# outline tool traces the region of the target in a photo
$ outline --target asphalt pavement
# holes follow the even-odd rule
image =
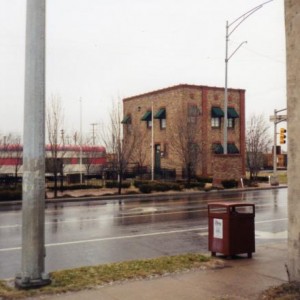
[[[287,261],[287,247],[286,240],[275,244],[259,245],[253,255],[250,259],[245,256],[241,256],[233,259],[226,259],[224,268],[209,270],[194,270],[177,274],[170,274],[159,278],[128,281],[117,283],[75,293],[70,293],[43,297],[43,299],[54,300],[83,300],[87,299],[118,300],[197,300],[246,300],[256,299],[262,291],[272,286],[279,285],[288,281],[285,265]]]

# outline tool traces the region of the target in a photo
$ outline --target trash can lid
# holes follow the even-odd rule
[[[253,203],[248,202],[234,201],[226,201],[222,202],[217,202],[209,203],[208,206],[211,207],[223,207],[240,206],[255,206],[255,204]]]

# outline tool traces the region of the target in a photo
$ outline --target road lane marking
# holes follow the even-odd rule
[[[198,228],[186,229],[169,231],[159,232],[150,233],[144,234],[130,235],[111,237],[102,238],[83,240],[73,241],[67,242],[55,243],[51,243],[44,245],[47,247],[59,246],[70,245],[79,244],[90,243],[106,241],[115,240],[128,239],[144,237],[154,236],[172,234],[188,232],[197,231],[207,230],[209,228],[207,227],[196,227]],[[13,247],[11,248],[4,248],[0,249],[0,252],[5,252],[10,251],[19,250],[22,248],[20,247]]]
[[[288,233],[287,231],[275,232],[277,233],[262,231],[255,231],[255,238],[258,239],[286,239],[288,235]]]
[[[65,242],[57,243],[50,243],[45,245],[45,247],[51,247],[60,246],[73,245],[78,244],[91,243],[116,240],[129,239],[144,237],[156,236],[163,235],[180,233],[197,231],[201,231],[208,230],[208,226],[203,226],[205,227],[200,227],[187,229],[158,232],[142,234],[111,237],[93,239],[83,240]],[[271,223],[272,222],[286,221],[288,219],[286,218],[282,218],[280,219],[276,219],[260,221],[255,222],[255,224]],[[9,248],[4,248],[0,249],[0,252],[5,252],[12,251],[21,250],[21,247],[13,247]],[[203,232],[203,236],[204,235],[208,234],[205,232]],[[202,235],[201,233],[198,234]]]
[[[78,222],[82,223],[83,222],[88,222],[101,221],[117,219],[132,218],[136,218],[137,214],[135,213],[131,213],[133,214],[125,214],[120,216],[102,217],[83,219],[80,220],[76,219],[64,220],[52,222],[45,222],[45,225],[60,224],[76,223]],[[138,216],[142,217],[146,217],[153,214],[155,216],[166,215],[170,215],[186,213],[192,213],[207,212],[207,208],[205,209],[199,209],[191,210],[189,209],[176,211],[172,211],[164,212],[160,211],[143,213]],[[6,225],[0,226],[0,229],[17,228],[23,226],[20,224],[14,224],[12,225]],[[255,207],[266,207],[271,206],[273,205],[265,204],[261,204],[263,205],[258,205]],[[269,222],[268,220],[266,221],[260,221],[263,222]]]
[[[259,221],[255,221],[255,224],[260,224],[272,222],[285,221],[289,220],[287,219],[289,218],[281,218],[279,219],[265,220]]]

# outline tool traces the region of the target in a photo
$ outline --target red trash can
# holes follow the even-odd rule
[[[247,253],[247,254],[250,259],[255,251],[255,227],[254,223],[255,213],[255,206],[253,203],[237,202],[216,202],[208,205],[209,233],[209,249],[214,257],[218,252],[226,256],[233,256],[239,254]]]

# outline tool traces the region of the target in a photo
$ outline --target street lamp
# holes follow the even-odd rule
[[[151,108],[151,180],[154,181],[154,114],[153,101],[152,99]]]
[[[239,49],[243,44],[247,43],[247,41],[243,41],[229,56],[228,51],[228,46],[229,38],[234,31],[250,16],[265,5],[266,4],[273,1],[274,0],[269,0],[253,8],[242,15],[230,23],[226,20],[226,34],[225,41],[226,39],[225,56],[225,81],[224,102],[224,144],[223,146],[224,150],[224,154],[227,154],[227,140],[228,140],[227,136],[228,116],[227,112],[228,102],[228,63],[231,58]]]
[[[92,123],[90,124],[92,127],[92,145],[95,146],[95,126],[99,125],[96,123]]]
[[[80,182],[81,186],[83,183],[83,179],[82,164],[83,149],[81,148],[83,147],[82,143],[83,139],[82,134],[82,101],[81,96],[79,100],[80,104],[80,157],[79,161],[80,167]]]

